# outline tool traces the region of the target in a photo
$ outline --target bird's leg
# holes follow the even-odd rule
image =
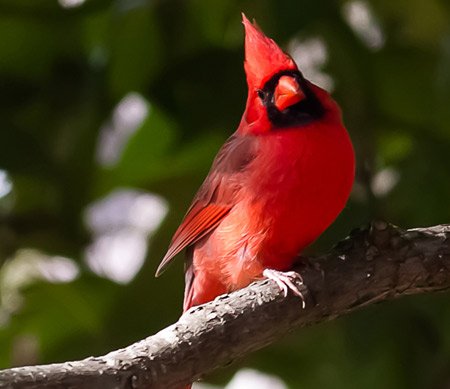
[[[272,269],[264,269],[263,276],[276,282],[281,291],[283,291],[284,297],[286,297],[289,289],[296,295],[300,297],[302,301],[302,308],[305,309],[305,300],[303,295],[294,282],[298,281],[303,285],[303,280],[300,274],[293,271],[283,272]]]

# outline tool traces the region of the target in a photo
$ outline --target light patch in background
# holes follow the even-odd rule
[[[130,189],[121,189],[113,192],[103,199],[91,205],[85,212],[85,223],[92,232],[95,241],[86,248],[85,255],[86,263],[93,272],[121,284],[129,283],[136,275],[143,265],[148,249],[148,239],[156,230],[168,212],[168,206],[166,201],[160,197],[152,194]]]
[[[400,173],[395,169],[391,167],[386,168],[381,170],[375,174],[372,180],[371,185],[371,189],[375,196],[379,197],[383,197],[389,194],[392,190],[398,183],[400,179]]]
[[[225,389],[288,389],[287,385],[279,378],[273,375],[271,375],[252,369],[242,369],[236,373],[230,382],[226,385]]]
[[[288,387],[281,379],[276,376],[264,373],[257,370],[245,368],[238,371],[225,387],[210,385],[206,383],[193,383],[193,389],[288,389]]]
[[[13,185],[9,177],[8,173],[4,170],[0,169],[0,199],[6,196],[12,191]]]
[[[44,260],[39,261],[37,264],[38,269],[43,279],[55,283],[63,283],[70,282],[76,279],[79,274],[79,269],[75,262],[71,259],[59,256],[55,256],[53,257],[49,257]]]
[[[147,251],[147,245],[146,236],[131,230],[116,231],[114,234],[100,236],[86,249],[86,256],[87,262],[91,270],[97,274],[112,280],[118,283],[125,284],[132,280],[143,265]]]
[[[383,47],[385,43],[385,37],[375,16],[368,3],[365,1],[356,0],[345,3],[342,10],[345,19],[349,25],[361,40],[370,48],[374,50],[377,50]]]
[[[140,93],[131,92],[124,97],[117,105],[114,109],[112,117],[100,130],[100,136],[97,151],[97,160],[101,166],[112,167],[119,161],[123,150],[130,137],[134,134],[148,116],[150,109],[150,105]]]
[[[59,3],[61,7],[66,8],[73,8],[81,6],[87,0],[58,0],[58,4]]]
[[[319,36],[306,39],[301,40],[299,39],[295,39],[290,42],[288,46],[288,50],[291,55],[306,78],[314,83],[330,92],[334,89],[334,80],[330,75],[322,71],[322,67],[328,62],[328,52],[324,41]]]
[[[0,270],[0,327],[8,322],[10,315],[19,309],[22,303],[21,290],[35,282],[43,280],[54,283],[66,283],[75,280],[79,274],[79,269],[76,263],[72,259],[59,256],[51,256],[35,249],[21,249],[16,252],[15,256],[7,260]]]

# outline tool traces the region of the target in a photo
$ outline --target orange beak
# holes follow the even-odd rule
[[[305,98],[305,97],[300,87],[297,82],[293,77],[287,76],[282,76],[279,80],[274,95],[274,103],[278,110],[282,111],[291,106],[299,102]]]

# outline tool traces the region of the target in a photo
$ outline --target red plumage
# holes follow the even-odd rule
[[[350,139],[342,123],[340,109],[327,92],[304,79],[291,58],[243,16],[246,35],[245,42],[245,68],[248,86],[247,104],[239,127],[219,152],[208,175],[173,238],[169,249],[157,271],[158,276],[180,251],[187,247],[186,282],[184,309],[209,301],[221,294],[241,288],[262,277],[264,269],[289,270],[299,252],[315,240],[334,220],[343,208],[348,198],[354,178],[354,154]]]

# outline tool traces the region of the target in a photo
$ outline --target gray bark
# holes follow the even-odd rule
[[[166,388],[177,388],[241,357],[268,345],[294,329],[332,319],[368,305],[401,296],[450,289],[450,225],[403,230],[383,222],[373,222],[370,227],[355,230],[327,254],[316,258],[303,258],[296,269],[303,276],[304,284],[298,286],[305,298],[306,308],[302,309],[302,300],[291,294],[285,298],[273,281],[261,280],[245,288],[188,311],[176,323],[141,341],[101,357],[92,357],[79,361],[47,365],[16,368],[0,371],[0,388]]]

